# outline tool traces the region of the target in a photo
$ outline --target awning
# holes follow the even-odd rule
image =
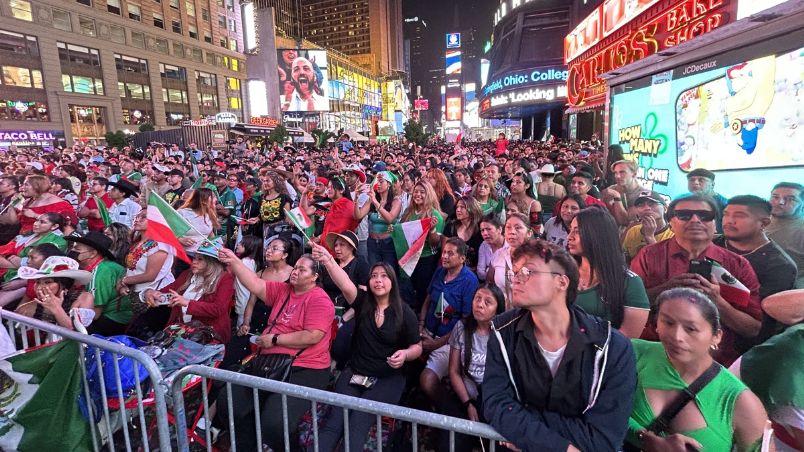
[[[309,133],[305,132],[303,132],[303,136],[299,137],[294,137],[294,142],[299,143],[315,143],[315,139]]]
[[[605,107],[605,98],[603,100],[586,104],[580,106],[570,107],[566,109],[565,114],[572,114],[588,112],[598,110],[602,111]]]
[[[239,123],[232,126],[229,130],[229,132],[237,135],[256,136],[265,136],[269,135],[274,131],[274,127],[259,126],[250,124]],[[295,127],[286,127],[288,134],[292,137],[304,137],[304,132],[301,128]]]
[[[348,135],[351,141],[352,140],[358,142],[365,142],[369,141],[369,138],[368,138],[354,130],[355,129],[347,129],[342,133]]]

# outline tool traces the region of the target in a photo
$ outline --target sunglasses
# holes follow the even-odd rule
[[[709,222],[715,220],[716,216],[716,213],[710,210],[677,210],[673,212],[673,217],[677,218],[682,221],[689,221],[693,215],[697,216],[702,222]]]

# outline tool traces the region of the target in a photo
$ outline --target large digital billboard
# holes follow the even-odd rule
[[[767,196],[773,184],[782,180],[800,181],[804,179],[804,99],[802,88],[804,69],[804,47],[793,51],[743,59],[735,52],[628,83],[626,88],[612,87],[610,123],[610,142],[621,145],[629,157],[639,163],[639,177],[645,186],[672,196],[687,192],[685,173],[697,168],[705,168],[716,172],[717,191],[727,196],[748,193]]]
[[[446,75],[453,75],[460,74],[462,65],[461,62],[461,50],[451,50],[446,52],[445,61],[446,59]]]
[[[329,88],[327,68],[327,52],[322,50],[278,49],[277,54],[278,75],[279,79],[281,110],[290,112],[329,111],[329,99],[328,92]]]

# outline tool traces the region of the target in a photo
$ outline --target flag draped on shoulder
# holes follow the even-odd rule
[[[299,206],[290,210],[285,210],[285,214],[288,220],[309,239],[314,234],[315,228],[315,222]]]
[[[430,230],[437,221],[434,216],[421,219],[393,225],[392,237],[399,263],[400,268],[409,276],[411,276],[419,260]]]
[[[82,366],[79,353],[80,344],[73,341],[63,341],[0,360],[0,450],[39,451],[92,451],[90,426],[81,413],[78,400],[82,389]]]
[[[189,222],[185,219],[162,198],[156,193],[152,191],[148,193],[147,214],[147,229],[145,233],[146,237],[150,239],[167,245],[175,249],[175,256],[188,263],[191,262],[178,238],[186,235],[189,231],[193,229]]]
[[[109,226],[112,222],[112,220],[107,207],[104,201],[100,197],[92,195],[98,208],[99,214],[100,214],[100,218],[103,222],[105,226]]]
[[[717,262],[712,261],[712,273],[719,285],[721,296],[731,303],[741,307],[746,307],[749,305],[751,294],[749,289]]]

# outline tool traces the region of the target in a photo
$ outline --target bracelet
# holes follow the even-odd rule
[[[271,340],[271,344],[274,346],[277,346],[278,344],[278,340],[279,334],[274,334]]]
[[[471,398],[462,403],[464,407],[466,410],[470,405],[475,406],[476,402],[476,400],[472,398]]]

